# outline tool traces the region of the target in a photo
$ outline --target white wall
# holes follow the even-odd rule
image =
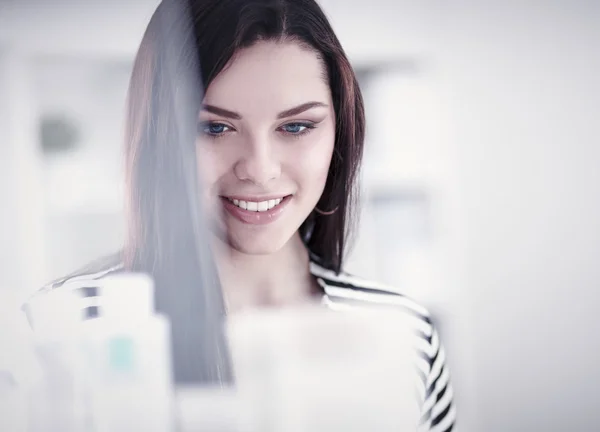
[[[43,250],[45,242],[43,197],[41,193],[41,161],[39,156],[36,129],[36,118],[37,108],[32,86],[30,60],[27,55],[0,44],[0,246],[0,293],[4,293],[8,290],[20,291],[26,287],[41,284],[45,275],[45,262]]]
[[[35,60],[34,66],[35,74],[34,86],[40,114],[61,116],[72,125],[78,135],[76,146],[73,150],[44,157],[43,172],[44,183],[43,187],[47,234],[45,249],[47,258],[48,280],[63,276],[101,256],[115,252],[121,247],[124,238],[123,193],[124,188],[123,161],[123,128],[126,94],[131,67],[131,61],[92,59],[73,57],[53,58],[46,56]]]
[[[20,49],[40,53],[53,54],[61,56],[74,54],[86,58],[94,58],[103,57],[111,59],[117,57],[129,59],[135,53],[148,21],[160,0],[131,0],[116,2],[108,2],[100,0],[74,1],[70,0],[3,0],[0,4],[0,40]]]
[[[599,68],[600,6],[597,2],[480,2],[462,1],[447,6],[439,21],[443,36],[436,59],[443,69],[449,110],[453,119],[453,140],[459,156],[460,192],[462,196],[468,271],[465,279],[474,308],[474,340],[476,352],[479,430],[494,431],[586,431],[595,429],[600,416],[595,405],[600,376],[595,370],[600,354],[595,342],[600,326],[596,313],[599,302],[600,268],[596,262],[600,252],[600,217],[598,121],[600,117],[600,85],[596,76]]]

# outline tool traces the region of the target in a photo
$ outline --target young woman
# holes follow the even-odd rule
[[[356,180],[363,149],[365,122],[361,94],[351,65],[320,7],[312,0],[190,0],[185,3],[165,0],[158,8],[147,29],[135,61],[129,90],[126,149],[128,236],[123,252],[100,264],[53,283],[45,289],[83,289],[92,296],[99,279],[121,270],[151,273],[155,281],[157,307],[169,315],[174,329],[177,381],[228,381],[227,357],[219,328],[225,314],[256,305],[287,305],[320,298],[326,305],[394,304],[413,318],[420,330],[422,421],[427,431],[450,431],[455,423],[452,391],[441,345],[427,310],[416,303],[377,284],[343,273],[344,252],[353,217],[357,214],[355,203]],[[102,313],[93,305],[87,309],[90,316]]]

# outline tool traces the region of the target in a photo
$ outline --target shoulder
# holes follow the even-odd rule
[[[115,254],[100,258],[90,263],[74,272],[55,280],[47,284],[40,289],[39,292],[45,292],[60,288],[64,286],[74,285],[85,285],[86,283],[98,280],[112,273],[122,271],[123,267],[122,257],[120,253]]]
[[[321,266],[315,262],[311,262],[311,272],[318,280],[325,292],[327,300],[331,302],[350,306],[354,305],[369,304],[395,306],[421,322],[420,328],[425,330],[430,335],[433,324],[431,316],[427,308],[404,294],[396,288],[374,281],[366,279],[344,272],[338,274]]]
[[[110,275],[123,271],[124,267],[120,253],[100,258],[94,261],[74,272],[48,283],[36,291],[22,304],[21,308],[31,323],[30,315],[30,304],[35,301],[42,300],[49,294],[56,292],[67,291],[80,291],[83,303],[81,308],[88,309],[93,309],[95,305],[92,298],[96,296],[98,285],[102,279]]]
[[[407,318],[410,326],[416,331],[418,347],[424,363],[422,370],[425,375],[428,375],[439,356],[440,346],[439,337],[432,316],[426,307],[405,295],[399,290],[384,284],[369,280],[343,272],[337,273],[322,266],[315,262],[311,262],[311,273],[316,277],[324,292],[324,302],[330,308],[336,310],[345,310],[358,309],[370,306],[394,307]]]
[[[422,414],[421,423],[425,431],[448,431],[453,428],[455,420],[455,408],[453,402],[453,392],[448,368],[446,364],[445,352],[435,325],[435,320],[424,306],[406,296],[399,290],[383,284],[358,277],[345,272],[335,273],[312,261],[311,266],[311,273],[317,278],[325,293],[324,300],[330,308],[335,309],[359,308],[366,305],[376,305],[396,307],[410,318],[417,333],[417,340],[419,384],[418,391],[422,405]]]

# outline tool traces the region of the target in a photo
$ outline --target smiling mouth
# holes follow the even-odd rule
[[[265,212],[273,209],[280,205],[281,203],[287,196],[282,197],[274,199],[259,201],[252,201],[236,199],[234,198],[224,197],[225,199],[237,207],[241,209],[253,212]]]

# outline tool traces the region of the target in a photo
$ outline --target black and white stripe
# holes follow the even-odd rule
[[[324,303],[334,309],[357,308],[362,304],[387,305],[397,307],[401,310],[406,312],[417,332],[417,346],[419,357],[417,368],[420,378],[417,392],[422,403],[421,408],[421,430],[432,432],[448,432],[453,430],[456,416],[452,386],[450,382],[448,368],[445,363],[445,354],[429,312],[419,304],[386,286],[378,283],[364,280],[344,273],[338,274],[324,268],[314,262],[311,265],[311,271],[318,279],[325,292]]]
[[[316,277],[324,291],[322,303],[333,310],[345,310],[359,308],[369,304],[380,306],[393,306],[406,313],[411,320],[411,324],[418,334],[416,340],[419,357],[417,364],[417,372],[420,378],[417,392],[421,405],[421,432],[449,432],[453,430],[456,415],[453,400],[453,392],[449,377],[449,372],[445,362],[445,353],[429,313],[425,308],[412,300],[384,285],[342,273],[338,275],[313,261],[310,266],[311,273]],[[62,279],[42,288],[39,293],[49,292],[57,289],[76,290],[81,293],[81,305],[86,317],[91,318],[101,314],[102,300],[98,293],[99,281],[106,276],[122,271],[122,264],[116,264],[97,272],[80,274]]]

